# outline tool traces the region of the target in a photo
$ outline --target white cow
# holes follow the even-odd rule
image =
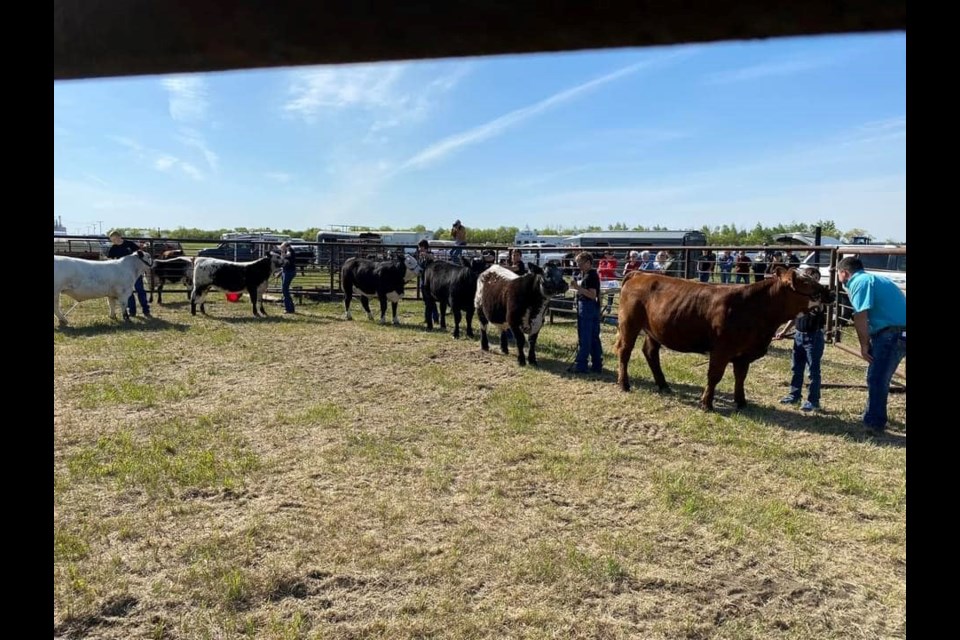
[[[54,255],[54,312],[61,326],[67,326],[67,319],[60,306],[60,294],[65,294],[78,302],[103,297],[108,297],[111,318],[116,320],[116,306],[121,307],[124,320],[129,321],[127,301],[133,292],[136,280],[147,272],[152,265],[153,260],[150,255],[141,251],[116,260],[94,261],[62,256]]]

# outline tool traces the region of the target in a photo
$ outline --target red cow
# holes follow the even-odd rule
[[[735,402],[738,409],[745,406],[744,382],[750,363],[765,355],[777,328],[810,306],[830,301],[834,294],[816,280],[800,274],[794,269],[781,268],[771,277],[749,285],[712,285],[645,272],[631,272],[625,277],[620,299],[616,348],[619,358],[618,383],[623,391],[629,391],[628,364],[639,332],[647,334],[642,349],[658,388],[662,391],[668,388],[660,363],[660,345],[679,352],[710,353],[708,379],[699,404],[705,410],[712,410],[715,388],[722,378],[728,363],[733,363],[735,379]]]

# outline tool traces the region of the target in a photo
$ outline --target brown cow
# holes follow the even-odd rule
[[[669,389],[660,364],[660,345],[679,352],[710,353],[708,381],[701,397],[701,407],[708,411],[713,409],[715,387],[722,378],[728,363],[733,362],[735,379],[735,401],[737,408],[745,407],[744,383],[750,364],[765,354],[778,327],[810,306],[830,301],[832,295],[828,288],[792,269],[780,269],[770,277],[750,285],[714,285],[673,278],[648,272],[631,272],[625,277],[620,296],[616,350],[619,356],[618,383],[623,391],[629,391],[628,363],[639,333],[644,330],[646,337],[642,349],[657,385],[661,391]]]

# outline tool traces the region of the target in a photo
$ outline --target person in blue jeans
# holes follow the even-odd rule
[[[124,240],[120,232],[116,230],[109,232],[109,238],[112,244],[107,253],[107,257],[111,259],[118,259],[142,250],[136,243],[130,240]],[[139,276],[134,284],[134,289],[136,297],[139,302],[145,318],[152,318],[148,298],[143,283],[143,277]],[[127,301],[128,315],[132,317],[136,315],[136,304],[133,293]]]
[[[826,307],[822,304],[801,312],[774,335],[775,339],[783,339],[790,328],[795,328],[794,344],[791,356],[792,375],[789,394],[779,401],[783,404],[795,404],[801,401],[803,380],[805,371],[809,370],[809,382],[807,400],[801,407],[803,412],[820,411],[821,361],[824,351],[825,343],[824,329],[826,322]],[[803,275],[820,282],[820,271],[814,268],[808,267],[802,270]]]
[[[600,279],[597,271],[593,266],[593,259],[589,252],[581,252],[575,258],[582,277],[579,283],[574,279],[570,288],[577,292],[577,310],[578,348],[572,371],[576,373],[587,373],[588,357],[591,362],[590,372],[598,373],[602,371],[602,348],[600,340]]]
[[[878,434],[883,432],[887,423],[887,403],[890,383],[894,373],[906,354],[906,295],[888,278],[864,272],[861,259],[851,256],[843,259],[837,264],[838,280],[846,290],[854,313],[853,319],[860,346],[861,356],[869,363],[866,379],[868,390],[867,405],[862,417],[863,423],[867,428]]]
[[[284,305],[284,313],[289,314],[295,313],[295,308],[290,291],[290,286],[292,281],[296,275],[296,258],[295,253],[290,242],[283,242],[280,246],[280,250],[282,261],[282,293]]]

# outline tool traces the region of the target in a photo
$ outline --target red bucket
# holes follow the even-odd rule
[[[235,303],[240,301],[244,292],[226,292],[225,296],[227,301]]]

